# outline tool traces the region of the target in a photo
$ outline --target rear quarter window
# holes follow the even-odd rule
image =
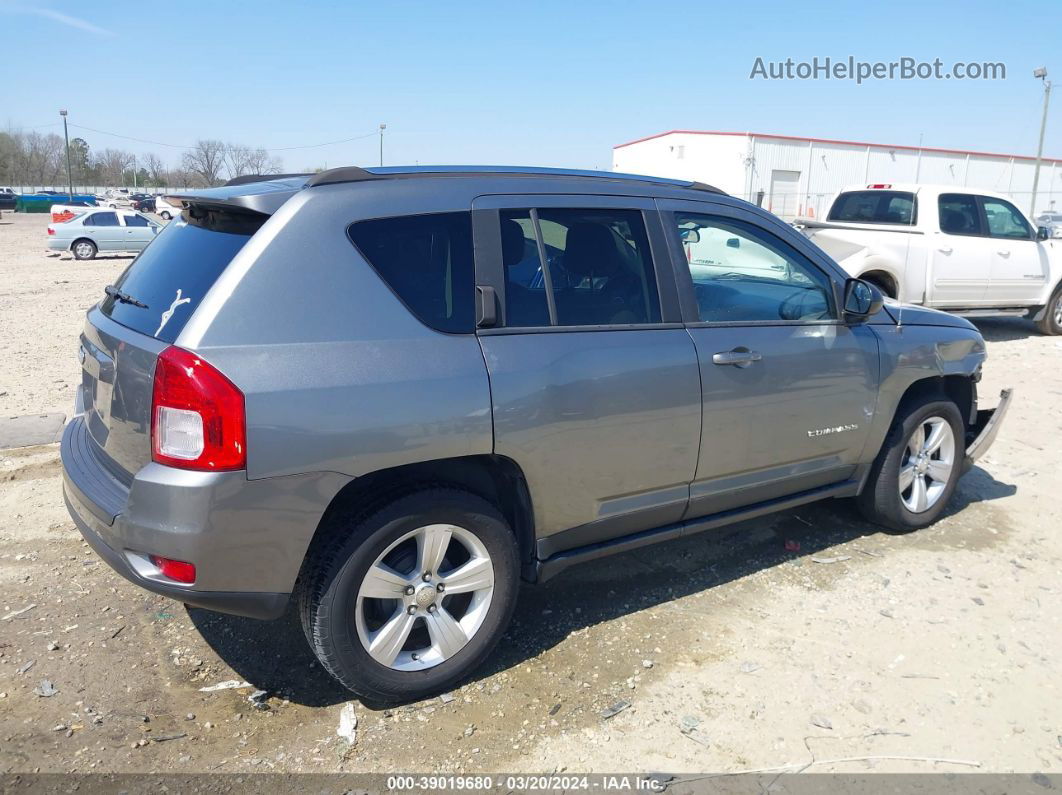
[[[122,302],[109,295],[100,305],[103,313],[120,324],[165,342],[173,343],[206,294],[229,263],[261,225],[267,216],[244,214],[239,215],[210,212],[191,220],[178,218],[168,224],[133,261],[115,284],[119,291],[144,304],[146,308]]]
[[[450,333],[471,333],[474,329],[474,277],[471,214],[466,212],[394,217],[362,221],[349,225],[348,236],[360,253],[411,312],[424,324],[438,331]]]
[[[832,206],[827,220],[841,222],[869,224],[895,224],[912,225],[917,223],[917,202],[913,193],[898,191],[875,190],[843,192],[839,195]]]

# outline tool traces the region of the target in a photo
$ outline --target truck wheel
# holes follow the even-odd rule
[[[1042,334],[1049,335],[1058,335],[1062,334],[1062,285],[1060,285],[1052,295],[1044,311],[1043,317],[1036,322],[1037,328]]]
[[[958,408],[953,402],[937,397],[930,397],[903,408],[899,412],[873,465],[867,482],[856,502],[867,520],[904,533],[933,524],[944,510],[953,493],[962,470],[964,454],[964,424]]]
[[[80,239],[75,242],[71,248],[74,257],[79,260],[89,260],[95,258],[98,248],[91,240],[85,239]]]
[[[299,608],[304,629],[321,664],[346,687],[362,697],[381,702],[414,701],[452,687],[483,663],[508,626],[518,593],[519,567],[515,537],[496,507],[474,495],[456,489],[436,488],[401,497],[360,521],[338,513],[323,530],[328,540],[311,553],[299,584]]]

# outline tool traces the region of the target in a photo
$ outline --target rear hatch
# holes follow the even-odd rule
[[[90,312],[81,338],[82,382],[78,398],[89,440],[88,451],[116,478],[128,486],[134,474],[151,460],[151,410],[154,369],[158,355],[175,341],[215,281],[269,215],[236,207],[190,205],[181,216],[167,225],[122,274],[99,305]]]

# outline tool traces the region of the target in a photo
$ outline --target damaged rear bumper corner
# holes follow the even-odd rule
[[[995,409],[978,410],[975,424],[968,430],[966,437],[967,443],[964,465],[964,471],[969,470],[973,465],[993,444],[1011,403],[1013,391],[1010,387],[1001,391],[999,403]]]

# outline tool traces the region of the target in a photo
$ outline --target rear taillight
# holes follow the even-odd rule
[[[183,583],[189,584],[194,583],[196,576],[196,569],[194,564],[186,562],[165,558],[155,555],[151,555],[150,559],[153,565],[159,569],[160,573],[170,579]]]
[[[159,355],[155,369],[152,402],[152,457],[155,462],[184,469],[211,471],[237,470],[246,468],[246,431],[244,397],[238,388],[214,367],[195,354],[176,347],[169,347]]]
[[[50,235],[55,235],[56,231],[50,225],[47,229],[47,234]]]

